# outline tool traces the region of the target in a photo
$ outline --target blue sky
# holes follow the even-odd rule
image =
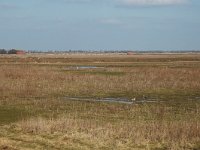
[[[122,50],[200,50],[200,0],[0,0],[0,48],[10,49],[11,48],[31,50],[74,50],[79,49],[88,50],[98,50],[100,49],[107,50],[113,49]]]

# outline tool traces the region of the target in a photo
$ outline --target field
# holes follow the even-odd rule
[[[116,149],[145,150],[200,150],[200,53],[190,53],[172,54],[168,54],[137,54],[133,55],[111,54],[50,54],[0,55],[0,149],[7,150],[57,149],[82,150],[94,149],[105,150]],[[114,99],[126,100],[130,103],[122,103]],[[107,97],[115,100],[114,101],[106,102]]]

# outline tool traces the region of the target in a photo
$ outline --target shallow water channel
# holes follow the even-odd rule
[[[134,98],[133,99],[125,98],[91,98],[75,97],[65,97],[66,100],[82,101],[100,102],[106,102],[115,103],[128,104],[132,104],[147,103],[153,103],[162,102],[157,99],[150,98],[148,99],[138,99],[138,100]]]
[[[81,70],[94,69],[102,69],[105,67],[91,66],[69,66],[71,67],[66,67],[65,70]]]

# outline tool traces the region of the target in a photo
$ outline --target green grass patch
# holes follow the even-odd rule
[[[71,73],[79,74],[86,75],[88,74],[93,75],[97,75],[112,76],[121,76],[127,74],[125,72],[121,72],[113,71],[114,72],[109,71],[105,71],[91,70],[68,70],[64,72]]]
[[[27,115],[25,111],[21,109],[15,108],[17,107],[7,106],[0,106],[0,125],[11,123],[26,117]]]

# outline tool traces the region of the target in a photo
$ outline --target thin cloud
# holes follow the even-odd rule
[[[101,3],[115,5],[132,6],[156,6],[169,5],[173,5],[184,4],[192,0],[100,0],[102,1],[96,0],[59,0],[60,2],[73,3],[85,4],[89,4],[93,3],[93,4],[98,2],[98,4]],[[59,1],[54,0],[50,0],[53,1],[57,2]],[[49,1],[49,0],[45,0],[48,1]]]
[[[119,4],[129,6],[146,6],[150,5],[151,7],[151,5],[155,6],[158,5],[156,6],[163,5],[172,5],[183,4],[188,2],[188,0],[118,0]]]
[[[104,24],[117,25],[123,24],[123,22],[121,20],[112,18],[108,18],[110,19],[104,19],[100,20],[100,23]]]
[[[94,0],[59,0],[67,3],[89,3],[93,1]]]

